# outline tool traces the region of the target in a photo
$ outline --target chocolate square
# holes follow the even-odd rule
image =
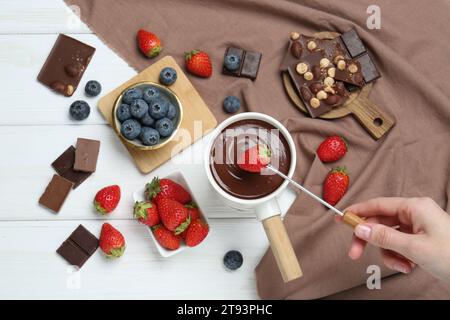
[[[57,173],[66,179],[74,183],[73,189],[75,189],[91,175],[91,173],[88,173],[74,170],[73,167],[75,160],[75,147],[71,146],[67,149],[51,164]]]
[[[99,242],[97,238],[85,228],[80,224],[72,233],[69,237],[56,251],[56,252],[72,265],[78,266],[80,269],[84,264],[92,255],[98,247]]]
[[[240,67],[236,70],[232,71],[228,70],[225,66],[225,63],[223,66],[223,73],[229,75],[235,76],[239,76],[243,64],[244,58],[245,53],[243,49],[232,47],[228,47],[225,53],[224,59],[228,54],[234,54],[240,57]]]
[[[100,145],[100,141],[96,140],[86,139],[82,138],[78,138],[76,147],[75,154],[74,170],[78,171],[87,172],[95,172],[96,168]]]
[[[341,35],[341,38],[352,58],[354,58],[367,51],[362,41],[357,32],[353,27],[352,29],[346,32]]]
[[[245,77],[253,80],[256,79],[258,73],[262,55],[261,53],[250,51],[246,51],[243,63],[242,62],[241,77]]]
[[[66,96],[72,96],[76,89],[96,49],[77,40],[60,33],[51,51],[38,76],[38,81],[50,88]]]
[[[56,174],[54,174],[50,182],[41,196],[39,200],[40,204],[57,213],[59,212],[69,193],[73,186],[72,182]]]
[[[369,83],[381,77],[381,75],[379,71],[371,58],[367,52],[356,59],[360,64],[361,66],[361,71],[363,76],[366,83]]]
[[[62,245],[58,248],[56,252],[66,260],[69,264],[77,266],[81,268],[89,258],[90,256],[87,254],[76,245],[72,240],[68,239],[69,240],[64,241]]]
[[[99,244],[99,240],[90,232],[83,226],[79,225],[73,232],[70,236],[69,238],[81,248],[84,252],[90,256],[91,255],[95,252],[98,247]]]

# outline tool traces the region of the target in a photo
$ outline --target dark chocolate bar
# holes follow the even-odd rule
[[[75,171],[89,172],[93,172],[96,170],[96,166],[99,152],[100,145],[100,141],[82,138],[78,138],[75,153],[75,159],[73,167]]]
[[[39,200],[40,204],[57,213],[59,212],[69,193],[73,186],[72,182],[56,174],[54,174],[50,182],[41,196]]]
[[[354,28],[353,28],[348,31],[342,34],[341,37],[342,40],[352,58],[354,58],[366,52],[367,51],[364,45],[357,32]]]
[[[60,34],[57,39],[51,51],[38,76],[38,81],[50,88],[66,96],[72,96],[76,89],[96,49],[68,36]]]
[[[225,63],[223,66],[223,74],[229,75],[237,77],[243,77],[248,78],[252,80],[255,80],[257,76],[261,62],[262,54],[257,52],[250,51],[246,51],[242,49],[233,47],[227,47],[224,58],[229,54],[233,53],[240,56],[240,65],[238,69],[231,71],[226,68]]]
[[[74,183],[73,188],[75,189],[93,173],[87,172],[75,171],[73,168],[75,160],[75,147],[71,146],[63,152],[51,165],[59,175],[70,181]]]
[[[367,52],[356,59],[360,64],[361,66],[361,71],[363,76],[366,83],[369,83],[381,77],[381,76],[376,66],[373,62],[371,58]]]
[[[99,243],[98,239],[83,226],[79,225],[72,233],[66,241],[58,248],[56,252],[72,265],[78,266],[80,269],[84,264],[96,250],[98,247]]]

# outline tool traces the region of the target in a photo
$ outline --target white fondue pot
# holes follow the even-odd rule
[[[273,192],[261,198],[253,199],[241,199],[233,196],[225,191],[218,185],[213,176],[210,168],[211,150],[216,139],[227,126],[238,121],[251,119],[256,120],[260,120],[270,124],[280,131],[287,141],[290,149],[291,161],[287,176],[292,178],[296,165],[296,150],[294,142],[291,136],[285,127],[277,120],[265,114],[253,112],[247,112],[238,114],[227,119],[218,125],[218,126],[213,132],[206,148],[204,165],[207,176],[210,183],[216,192],[226,205],[230,207],[242,210],[249,209],[254,209],[258,219],[262,222],[272,250],[284,281],[287,282],[298,278],[302,276],[302,272],[299,263],[280,217],[281,212],[276,197],[280,195],[285,189],[289,182],[285,181]]]

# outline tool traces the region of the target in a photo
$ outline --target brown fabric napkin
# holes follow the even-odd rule
[[[140,71],[152,63],[137,51],[135,39],[136,31],[142,27],[152,31],[162,39],[164,47],[162,55],[171,54],[182,64],[184,51],[199,48],[208,52],[213,60],[214,75],[209,79],[190,78],[219,121],[227,116],[222,110],[222,102],[225,96],[233,94],[241,98],[246,110],[264,112],[282,121],[290,129],[298,148],[298,165],[296,169],[296,178],[315,193],[321,194],[321,184],[328,170],[337,165],[346,165],[350,173],[351,185],[349,191],[339,203],[341,209],[353,203],[379,196],[430,196],[449,212],[450,179],[450,88],[448,74],[448,56],[450,52],[447,30],[450,17],[450,2],[446,0],[435,0],[431,6],[427,1],[413,0],[396,1],[386,0],[366,0],[362,1],[340,0],[279,1],[267,0],[209,0],[205,1],[171,0],[148,1],[66,0],[68,4],[79,6],[82,18],[96,34],[133,67]],[[332,299],[365,298],[450,298],[450,287],[439,282],[418,268],[410,275],[394,274],[383,267],[378,251],[371,247],[359,261],[352,261],[346,256],[352,232],[345,226],[335,224],[331,215],[321,206],[301,193],[284,220],[304,272],[304,277],[287,284],[283,284],[270,249],[256,268],[257,289],[261,298],[307,299],[327,297]],[[386,137],[376,142],[351,116],[331,121],[309,118],[298,111],[289,101],[282,86],[279,70],[290,31],[309,34],[325,30],[343,32],[355,25],[384,76],[374,84],[371,99],[396,119],[397,124]],[[225,47],[232,45],[264,53],[257,81],[224,76],[220,73]],[[321,163],[315,154],[315,150],[324,137],[332,134],[343,135],[349,142],[350,150],[343,160],[331,165]],[[368,290],[365,284],[368,277],[366,267],[373,264],[381,266],[383,278],[380,290]],[[381,8],[381,30],[366,29],[367,7],[374,4]]]

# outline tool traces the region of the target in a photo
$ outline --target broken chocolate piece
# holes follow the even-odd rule
[[[73,186],[72,182],[56,174],[54,174],[50,182],[41,196],[39,200],[40,204],[57,213],[59,212],[69,193]]]
[[[51,51],[38,76],[38,81],[50,88],[58,92],[67,96],[71,96],[76,89],[96,49],[68,36],[60,34],[57,39]]]
[[[73,170],[73,166],[75,161],[75,147],[71,146],[63,152],[51,165],[59,175],[70,181],[74,183],[73,188],[74,190],[92,174],[90,173]]]
[[[363,76],[366,83],[369,83],[381,77],[381,76],[377,68],[368,53],[366,53],[355,59],[360,63],[361,67],[361,71]]]
[[[362,87],[364,84],[364,80],[361,71],[361,66],[358,60],[341,60],[338,62],[341,62],[345,61],[345,65],[342,71],[339,67],[339,63],[338,63],[338,67],[335,74],[335,79],[355,86]]]
[[[352,58],[354,58],[367,51],[362,41],[357,32],[353,27],[352,29],[346,32],[341,35],[341,38],[344,44]]]
[[[98,248],[99,242],[97,238],[85,228],[80,224],[64,243],[58,248],[56,252],[72,265],[76,265],[80,269],[84,264],[92,255],[96,250]]]
[[[96,168],[100,145],[100,141],[96,140],[86,139],[82,138],[78,138],[75,153],[75,159],[73,168],[77,171],[88,172],[95,172]]]
[[[262,55],[261,53],[250,51],[246,51],[239,48],[230,47],[226,49],[225,55],[232,53],[239,55],[242,58],[240,59],[241,63],[238,70],[232,71],[228,70],[224,64],[223,69],[223,74],[239,77],[243,77],[248,78],[252,80],[256,79],[258,73]]]

